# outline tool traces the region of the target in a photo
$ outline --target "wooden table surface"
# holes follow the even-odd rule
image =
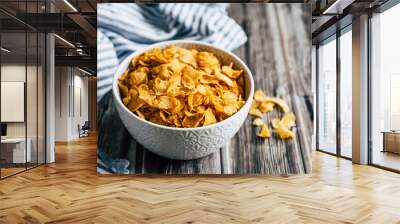
[[[132,174],[249,174],[253,175],[264,174],[299,174],[311,172],[311,142],[313,127],[313,116],[312,112],[313,104],[311,81],[311,38],[310,34],[311,12],[308,4],[266,4],[252,3],[246,4],[232,3],[229,9],[229,15],[235,19],[243,28],[248,36],[248,41],[245,45],[234,51],[250,68],[254,77],[256,89],[262,89],[267,95],[276,96],[283,98],[297,117],[295,130],[296,136],[295,140],[284,141],[274,137],[265,140],[256,137],[258,129],[251,125],[252,116],[249,116],[241,128],[228,145],[217,152],[201,159],[186,161],[171,160],[155,155],[135,142],[126,130],[121,122],[113,105],[111,92],[107,94],[98,104],[98,144],[99,150],[104,150],[111,156],[115,158],[127,158],[131,164],[129,168]],[[270,122],[274,118],[282,117],[281,112],[275,110],[264,115],[264,121]]]

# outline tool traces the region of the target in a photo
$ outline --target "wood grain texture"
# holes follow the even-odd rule
[[[289,223],[400,223],[400,179],[400,175],[372,167],[353,164],[349,161],[318,152],[313,152],[313,173],[309,175],[255,177],[138,177],[113,175],[99,176],[96,171],[96,138],[92,136],[79,141],[56,145],[56,163],[42,166],[0,181],[0,223],[133,223]]]
[[[239,174],[256,174],[307,173],[311,171],[309,152],[311,148],[312,125],[311,110],[306,110],[307,100],[311,95],[311,75],[310,70],[311,64],[310,53],[311,45],[307,33],[307,28],[309,21],[304,20],[302,16],[310,11],[307,5],[297,4],[293,5],[287,4],[231,4],[232,17],[244,27],[249,39],[244,49],[238,49],[235,53],[244,59],[252,71],[255,81],[256,89],[262,89],[267,95],[281,97],[287,102],[297,117],[297,138],[293,141],[283,141],[275,137],[265,140],[255,137],[258,129],[251,126],[252,119],[248,119],[231,142],[231,157],[234,173]],[[282,113],[276,110],[264,115],[264,121],[270,123],[272,119],[282,117]],[[294,83],[301,83],[301,85],[294,85]]]
[[[297,116],[296,127],[296,138],[291,141],[284,141],[274,137],[265,140],[257,137],[258,128],[251,126],[252,117],[250,115],[245,123],[229,144],[218,152],[201,159],[188,161],[176,161],[163,158],[151,153],[133,140],[123,126],[113,106],[111,94],[107,94],[98,105],[98,118],[99,150],[103,150],[115,158],[127,158],[131,163],[130,170],[132,174],[265,174],[302,174],[311,172],[310,152],[313,126],[312,121],[311,64],[311,45],[309,31],[311,12],[308,4],[268,4],[250,3],[248,4],[230,4],[229,13],[243,28],[248,36],[248,41],[245,45],[234,51],[249,67],[252,72],[255,81],[256,89],[263,89],[268,95],[282,97]],[[265,115],[264,121],[270,123],[271,119],[282,117],[281,111],[276,110]]]

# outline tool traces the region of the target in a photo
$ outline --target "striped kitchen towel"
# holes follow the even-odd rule
[[[97,156],[97,172],[101,174],[108,174],[112,173],[123,174],[129,174],[129,170],[128,168],[130,164],[130,162],[126,159],[115,159],[111,157],[105,152],[101,149],[98,149]]]
[[[188,39],[206,42],[228,50],[233,50],[244,44],[247,40],[247,36],[241,27],[232,19],[227,14],[227,10],[228,4],[214,3],[171,3],[149,4],[121,3],[103,3],[98,5],[97,16],[98,33],[97,38],[97,74],[98,102],[111,88],[113,75],[119,63],[129,54],[148,45],[163,41],[179,39]]]

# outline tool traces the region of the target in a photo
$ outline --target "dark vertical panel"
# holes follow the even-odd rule
[[[1,109],[2,111],[1,104],[1,89],[2,73],[2,52],[0,49],[0,127],[2,123],[1,120]],[[2,179],[2,165],[3,167],[2,160],[2,144],[0,144],[0,179]],[[0,23],[0,48],[2,45],[2,23]]]
[[[37,144],[36,151],[36,166],[38,166],[39,162],[39,34],[36,30],[36,54],[37,52],[36,58],[37,56],[36,65],[36,146]],[[36,3],[36,13],[39,13],[38,7],[39,3],[39,1],[37,0]]]
[[[48,145],[47,138],[47,46],[48,40],[47,42],[48,32],[44,33],[44,53],[45,55],[43,57],[45,62],[44,65],[45,66],[41,69],[45,69],[42,72],[44,71],[44,79],[43,77],[44,85],[44,128],[44,137],[43,135],[44,141],[44,163],[47,163],[47,143]],[[47,4],[45,10],[47,14]]]
[[[315,49],[316,55],[316,92],[315,97],[316,95],[316,107],[315,105],[316,112],[314,117],[315,119],[314,121],[316,125],[316,131],[315,135],[316,139],[316,150],[320,149],[319,148],[319,109],[319,46],[317,43],[316,47],[316,51]]]
[[[96,77],[90,76],[88,78],[88,98],[89,108],[88,106],[89,116],[90,130],[94,132],[97,130],[96,114],[97,94],[97,81]]]
[[[47,124],[48,126],[47,119],[47,75],[48,77],[47,70],[47,47],[48,39],[47,41],[48,35],[48,34],[46,31],[44,34],[44,57],[43,55],[44,61],[44,67],[42,71],[42,76],[44,70],[44,79],[43,77],[44,85],[44,119],[44,137],[43,135],[44,141],[44,163],[47,163],[47,144],[48,146],[47,137]],[[45,9],[45,13],[48,13],[48,7],[50,3],[46,0],[44,0]]]
[[[71,69],[71,73],[72,71],[71,76],[72,86],[71,91],[72,95],[71,97],[72,105],[71,103],[72,107],[72,112],[74,119],[75,117],[75,72],[74,67],[70,67]]]
[[[341,32],[338,26],[338,29],[336,33],[336,154],[341,157],[341,93],[341,77],[340,48],[340,42]]]
[[[368,110],[368,122],[367,126],[368,130],[368,164],[372,164],[373,162],[372,133],[372,82],[371,84],[372,76],[371,78],[372,72],[372,59],[371,61],[372,53],[372,25],[371,27],[372,12],[368,12],[368,29],[367,33],[368,47],[367,61],[368,67],[367,71],[368,93],[368,101],[367,99],[368,106],[367,104]]]
[[[27,68],[28,62],[28,39],[27,35],[28,31],[28,27],[26,23],[25,24],[25,85],[24,92],[25,90],[24,96],[25,94],[24,105],[24,112],[25,130],[25,170],[27,170],[27,149],[28,145],[27,138],[27,125],[28,121],[27,120],[27,74],[28,72]],[[25,2],[25,12],[27,12],[27,0]],[[27,13],[25,13],[25,21],[27,21]]]

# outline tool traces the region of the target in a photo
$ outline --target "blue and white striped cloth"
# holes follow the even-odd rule
[[[149,4],[121,3],[104,3],[97,6],[97,18],[98,31],[97,40],[97,81],[98,102],[111,88],[113,75],[119,63],[129,54],[148,45],[163,41],[178,39],[186,39],[202,41],[209,43],[228,50],[233,50],[244,44],[247,40],[247,36],[241,27],[232,19],[227,14],[227,10],[228,4],[212,3],[171,3]]]
[[[129,174],[129,169],[130,162],[126,159],[115,159],[106,154],[104,150],[98,149],[97,157],[97,172],[101,174],[108,174],[112,173],[123,174]]]

